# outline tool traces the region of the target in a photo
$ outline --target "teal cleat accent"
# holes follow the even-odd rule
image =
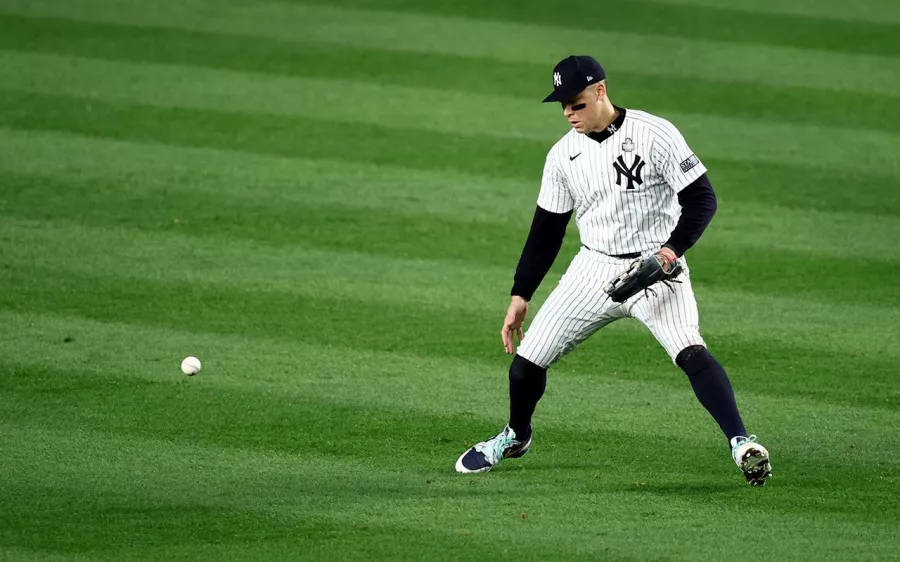
[[[456,462],[456,471],[462,473],[478,473],[487,472],[505,458],[518,458],[527,453],[530,448],[532,441],[530,431],[527,439],[523,441],[517,440],[515,433],[508,425],[504,430],[491,439],[479,443],[462,454]]]

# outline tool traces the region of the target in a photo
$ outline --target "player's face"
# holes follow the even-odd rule
[[[572,99],[561,103],[565,117],[576,131],[580,133],[584,133],[592,129],[593,125],[598,119],[601,106],[600,101],[602,96],[601,85],[592,85],[582,91],[579,95]]]

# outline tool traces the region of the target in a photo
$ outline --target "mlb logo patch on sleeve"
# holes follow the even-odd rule
[[[681,170],[685,173],[687,172],[699,164],[699,158],[694,154],[693,154],[685,160],[680,163]]]

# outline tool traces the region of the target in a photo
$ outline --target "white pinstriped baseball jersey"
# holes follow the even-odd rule
[[[574,210],[582,244],[592,249],[611,255],[638,253],[659,249],[668,239],[681,213],[676,194],[705,173],[706,169],[689,147],[680,132],[667,120],[642,111],[618,108],[620,115],[605,133],[590,136],[571,130],[552,147],[547,156],[538,201],[539,206],[551,212],[562,213]]]
[[[629,266],[630,260],[617,257],[626,254],[650,255],[668,240],[682,212],[676,195],[706,172],[706,168],[693,153],[678,130],[666,120],[646,113],[617,107],[620,115],[605,132],[588,136],[572,130],[556,143],[547,156],[538,205],[551,212],[562,213],[574,210],[583,248],[576,255],[565,274],[536,315],[517,351],[519,355],[540,366],[548,367],[604,326],[621,318],[635,317],[647,326],[674,361],[681,350],[693,345],[705,346],[699,327],[699,319],[686,260],[680,257],[684,270],[677,284],[635,296],[623,303],[613,303],[602,287]]]

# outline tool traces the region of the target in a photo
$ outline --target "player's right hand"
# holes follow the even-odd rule
[[[523,334],[522,326],[527,315],[528,306],[528,302],[520,296],[513,296],[505,319],[501,331],[501,335],[506,354],[513,354],[516,350],[514,336],[517,336],[518,342],[522,342]]]

